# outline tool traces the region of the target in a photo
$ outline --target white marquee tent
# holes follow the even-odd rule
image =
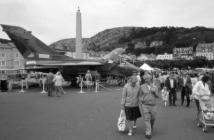
[[[145,63],[139,68],[146,71],[153,71],[154,69],[150,66],[147,64]]]

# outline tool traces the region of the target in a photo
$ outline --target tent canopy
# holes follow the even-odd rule
[[[140,68],[140,69],[148,71],[153,71],[154,69],[150,66],[148,64],[144,63]]]

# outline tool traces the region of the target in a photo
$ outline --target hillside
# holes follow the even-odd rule
[[[83,47],[85,50],[86,51],[88,50],[97,52],[102,51],[110,51],[115,48],[117,48],[119,42],[122,36],[123,37],[127,37],[129,36],[131,32],[131,28],[129,27],[120,27],[118,28],[108,29],[101,32],[90,38],[84,38],[83,41]],[[51,44],[50,47],[52,47],[58,50],[69,50],[74,51],[75,49],[75,38],[71,38],[69,39],[65,39],[57,41]]]
[[[122,47],[127,48],[127,53],[132,53],[136,55],[140,55],[142,53],[149,54],[153,53],[156,54],[165,53],[163,52],[171,53],[174,47],[186,47],[191,46],[196,47],[197,43],[207,43],[214,42],[214,29],[210,28],[200,27],[187,28],[181,27],[155,27],[151,28],[137,27],[119,27],[105,30],[101,32],[90,38],[83,40],[85,51],[97,51],[95,52],[104,51],[110,51],[115,48]],[[61,40],[50,45],[53,47],[59,49],[64,49],[69,50],[69,48],[73,48],[70,50],[74,51],[75,39],[67,39]]]

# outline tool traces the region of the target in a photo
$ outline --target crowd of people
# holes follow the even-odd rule
[[[179,103],[176,102],[180,92],[180,105],[183,106],[186,100],[186,107],[190,107],[190,102],[191,98],[193,98],[192,94],[193,92],[193,88],[196,84],[197,82],[202,80],[202,77],[206,76],[209,77],[209,74],[204,72],[196,73],[192,73],[185,71],[181,71],[183,72],[175,72],[163,73],[159,74],[160,87],[163,97],[164,95],[167,100],[166,95],[168,95],[168,100],[169,106],[177,106]],[[212,91],[212,83],[210,77],[207,82],[208,86],[210,91]]]
[[[145,72],[141,74],[134,73],[129,79],[127,83],[123,88],[121,105],[123,110],[124,110],[127,123],[128,133],[130,137],[133,133],[133,131],[136,127],[136,123],[138,118],[142,116],[144,118],[145,128],[146,126],[145,134],[146,138],[151,138],[154,127],[157,112],[157,108],[156,99],[158,98],[162,98],[164,107],[171,106],[176,106],[180,105],[181,106],[185,105],[188,109],[190,106],[191,100],[195,100],[195,102],[197,109],[197,119],[198,127],[200,124],[200,120],[201,104],[205,103],[203,104],[206,108],[208,103],[211,109],[210,97],[212,92],[211,87],[212,86],[209,78],[208,73],[192,73],[185,71],[178,72],[176,71],[170,71],[172,72],[153,73],[149,72]],[[178,97],[180,94],[180,103],[178,103]]]

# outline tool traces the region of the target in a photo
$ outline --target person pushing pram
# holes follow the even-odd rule
[[[209,77],[205,75],[205,76],[202,77],[201,81],[198,81],[193,88],[193,92],[192,96],[195,100],[197,108],[197,124],[199,127],[203,125],[203,131],[206,132],[207,130],[207,126],[214,126],[214,104],[212,99],[211,101],[211,92],[208,83]]]

